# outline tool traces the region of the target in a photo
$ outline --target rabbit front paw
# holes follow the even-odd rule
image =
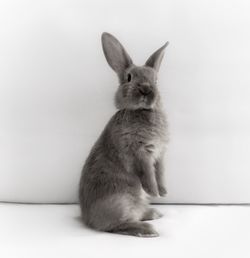
[[[159,194],[162,198],[163,197],[167,195],[167,191],[165,187],[161,185],[159,187],[158,185]]]

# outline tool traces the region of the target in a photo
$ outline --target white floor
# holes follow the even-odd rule
[[[79,209],[77,205],[50,205],[12,204],[0,203],[0,258],[7,258],[13,257],[24,258],[45,258],[70,257],[74,258],[125,257],[149,257],[154,258],[159,257],[212,258],[230,258],[228,257],[246,258],[250,258],[250,206],[210,206],[176,205],[155,205],[165,216],[158,220],[152,222],[160,234],[159,238],[140,238],[96,232],[86,228],[81,222],[79,216]]]

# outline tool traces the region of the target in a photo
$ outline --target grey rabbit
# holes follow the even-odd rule
[[[151,55],[143,66],[135,66],[122,45],[114,36],[105,32],[102,36],[102,45],[105,56],[108,63],[118,76],[120,84],[115,96],[115,104],[118,110],[108,123],[93,147],[83,167],[79,188],[79,196],[81,212],[84,223],[91,228],[102,231],[144,237],[154,237],[158,236],[152,225],[143,221],[157,219],[162,216],[157,210],[149,207],[149,196],[164,196],[166,192],[163,177],[163,157],[167,140],[167,122],[160,101],[160,96],[157,86],[157,74],[168,42]]]

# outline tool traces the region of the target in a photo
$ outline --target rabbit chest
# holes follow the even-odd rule
[[[136,151],[137,152],[143,152],[154,160],[158,160],[164,151],[167,138],[167,131],[166,120],[164,114],[158,110],[157,111],[149,110],[135,110],[133,111],[125,111],[120,122],[119,131],[119,135],[117,139],[119,143],[121,150],[130,155],[134,155]]]

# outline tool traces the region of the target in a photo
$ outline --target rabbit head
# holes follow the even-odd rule
[[[125,49],[121,44],[115,37],[110,34],[106,32],[102,34],[102,43],[103,49],[106,59],[108,63],[111,67],[117,74],[119,79],[120,84],[116,93],[115,98],[115,104],[118,109],[151,109],[155,107],[159,104],[160,98],[159,92],[157,86],[157,75],[164,53],[165,48],[168,44],[168,42],[151,55],[143,66],[137,66],[133,64],[132,60],[128,54]]]

